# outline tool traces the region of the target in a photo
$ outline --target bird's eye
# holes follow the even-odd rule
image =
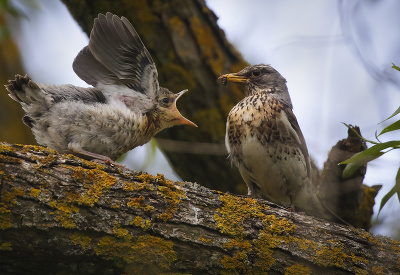
[[[168,104],[169,103],[169,99],[167,98],[163,98],[162,101],[163,103]]]
[[[259,70],[255,70],[252,72],[252,76],[257,77],[261,75],[261,71]]]

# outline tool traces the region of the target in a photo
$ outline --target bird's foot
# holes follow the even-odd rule
[[[126,166],[125,165],[114,162],[114,161],[107,157],[99,159],[98,158],[96,159],[92,159],[92,163],[93,162],[100,164],[111,166],[114,166],[120,168],[126,168]]]

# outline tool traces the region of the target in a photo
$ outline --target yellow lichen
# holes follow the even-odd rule
[[[32,187],[30,192],[30,196],[37,198],[41,192],[41,191],[42,190],[38,189]]]
[[[373,266],[372,269],[372,273],[375,274],[380,275],[380,274],[384,275],[382,274],[387,274],[387,272],[385,272],[385,267],[381,266]]]
[[[202,233],[198,238],[198,240],[204,243],[208,243],[212,242],[212,239],[205,238]]]
[[[154,190],[153,189],[150,184],[134,182],[124,182],[123,189],[124,191],[131,192],[136,192],[141,190],[146,189],[150,191]]]
[[[147,214],[154,212],[155,208],[152,206],[145,203],[144,202],[145,198],[142,196],[135,198],[131,198],[129,202],[127,204],[128,207],[131,207],[136,209],[140,209],[146,213]]]
[[[83,233],[79,233],[77,232],[70,236],[70,238],[75,245],[79,245],[83,250],[85,250],[90,246],[92,239],[89,237],[84,235]]]
[[[151,226],[151,221],[147,219],[145,220],[141,217],[140,216],[136,216],[130,223],[130,224],[135,226],[140,227],[145,231],[149,229]]]
[[[135,240],[131,239],[112,237],[107,236],[102,238],[95,247],[95,251],[97,255],[107,260],[112,260],[120,267],[124,267],[126,273],[143,273],[144,271],[155,274],[158,272],[169,270],[171,263],[177,259],[175,252],[173,250],[173,242],[165,240],[161,238],[148,235],[144,235]]]
[[[11,192],[6,192],[3,194],[2,194],[0,203],[9,207],[10,207],[14,206],[16,202],[15,199],[16,197],[20,197],[25,195],[23,188],[18,188],[12,187],[12,188]]]
[[[70,203],[51,201],[49,204],[49,206],[57,210],[58,211],[52,212],[49,214],[55,215],[55,221],[60,222],[62,227],[69,229],[75,228],[76,224],[73,218],[73,214],[77,213],[79,212],[79,208]]]
[[[285,219],[280,219],[273,215],[266,215],[264,212],[268,207],[251,198],[240,198],[227,194],[220,196],[220,199],[223,203],[223,207],[217,210],[218,214],[213,216],[221,233],[229,234],[232,238],[228,242],[224,244],[224,249],[232,250],[233,255],[224,257],[221,262],[225,269],[225,274],[234,273],[263,273],[268,271],[275,261],[272,256],[274,247],[275,249],[279,244],[289,242],[289,236],[295,231],[295,225]],[[264,228],[260,230],[259,238],[250,241],[242,239],[246,234],[244,224],[257,221],[262,221]]]
[[[209,26],[205,25],[198,17],[195,16],[191,18],[190,26],[195,37],[198,45],[200,49],[200,54],[201,56],[211,68],[216,75],[220,74],[222,72],[224,61],[224,55],[218,46],[218,44],[215,39],[215,36]]]
[[[164,176],[161,174],[157,174],[156,180],[159,185],[157,194],[165,199],[166,203],[166,208],[165,212],[159,215],[158,218],[159,219],[163,221],[166,221],[172,217],[178,208],[178,204],[181,202],[181,198],[185,197],[183,190],[179,188],[175,185],[170,180],[166,180]]]
[[[12,251],[12,244],[9,242],[5,242],[1,244],[0,245],[0,251]]]
[[[299,264],[295,264],[287,268],[285,272],[285,275],[308,275],[312,273],[310,269],[307,267]]]
[[[359,275],[366,275],[370,273],[368,271],[361,268],[355,267],[354,268],[354,274]]]
[[[83,182],[85,188],[86,188],[85,192],[82,192],[77,200],[78,204],[83,205],[92,206],[99,200],[103,193],[111,188],[116,182],[116,178],[103,171],[96,169],[87,169],[80,167],[75,167],[73,168],[69,168],[74,170],[73,177],[74,179]]]
[[[11,215],[12,217],[11,211],[4,207],[0,206],[0,229],[4,229],[11,228],[12,226],[11,219]]]

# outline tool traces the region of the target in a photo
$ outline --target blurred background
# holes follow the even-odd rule
[[[400,105],[400,72],[391,68],[393,62],[400,67],[400,0],[326,1],[313,0],[303,1],[289,0],[285,1],[261,0],[244,1],[236,0],[209,0],[205,3],[219,17],[218,24],[225,32],[228,39],[250,64],[267,63],[276,68],[286,79],[296,115],[306,140],[310,154],[321,169],[331,147],[339,140],[347,137],[347,129],[341,122],[360,126],[362,136],[375,141],[375,131],[379,131],[394,120],[377,125],[392,114]],[[62,84],[67,83],[85,87],[89,86],[78,78],[72,70],[72,62],[76,55],[88,43],[88,38],[71,16],[64,4],[57,0],[2,1],[0,16],[0,50],[4,64],[0,63],[1,77],[27,73],[37,83]],[[21,120],[22,112],[19,104],[8,98],[4,88],[0,88],[0,140],[14,143],[34,143],[33,135],[27,133]],[[171,180],[179,179],[155,144],[151,142],[128,153],[121,163],[134,170],[143,170],[153,174],[162,173]],[[397,171],[400,165],[400,156],[397,149],[368,164],[365,183],[369,185],[382,184],[383,186],[376,199],[375,213],[377,213],[381,199],[394,185]],[[372,218],[375,225],[371,231],[399,239],[400,229],[400,205],[395,195],[385,206],[378,217]],[[382,135],[381,141],[398,139],[399,132]],[[3,9],[8,1],[16,11]],[[12,128],[9,123],[21,125]],[[17,65],[20,57],[22,67]],[[3,85],[7,79],[1,79]],[[11,46],[14,40],[16,47]]]

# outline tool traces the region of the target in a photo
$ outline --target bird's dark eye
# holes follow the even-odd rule
[[[260,76],[261,75],[261,71],[259,70],[254,70],[252,73],[253,76],[256,77]]]
[[[163,103],[168,104],[169,103],[169,99],[167,98],[163,98],[162,101]]]

